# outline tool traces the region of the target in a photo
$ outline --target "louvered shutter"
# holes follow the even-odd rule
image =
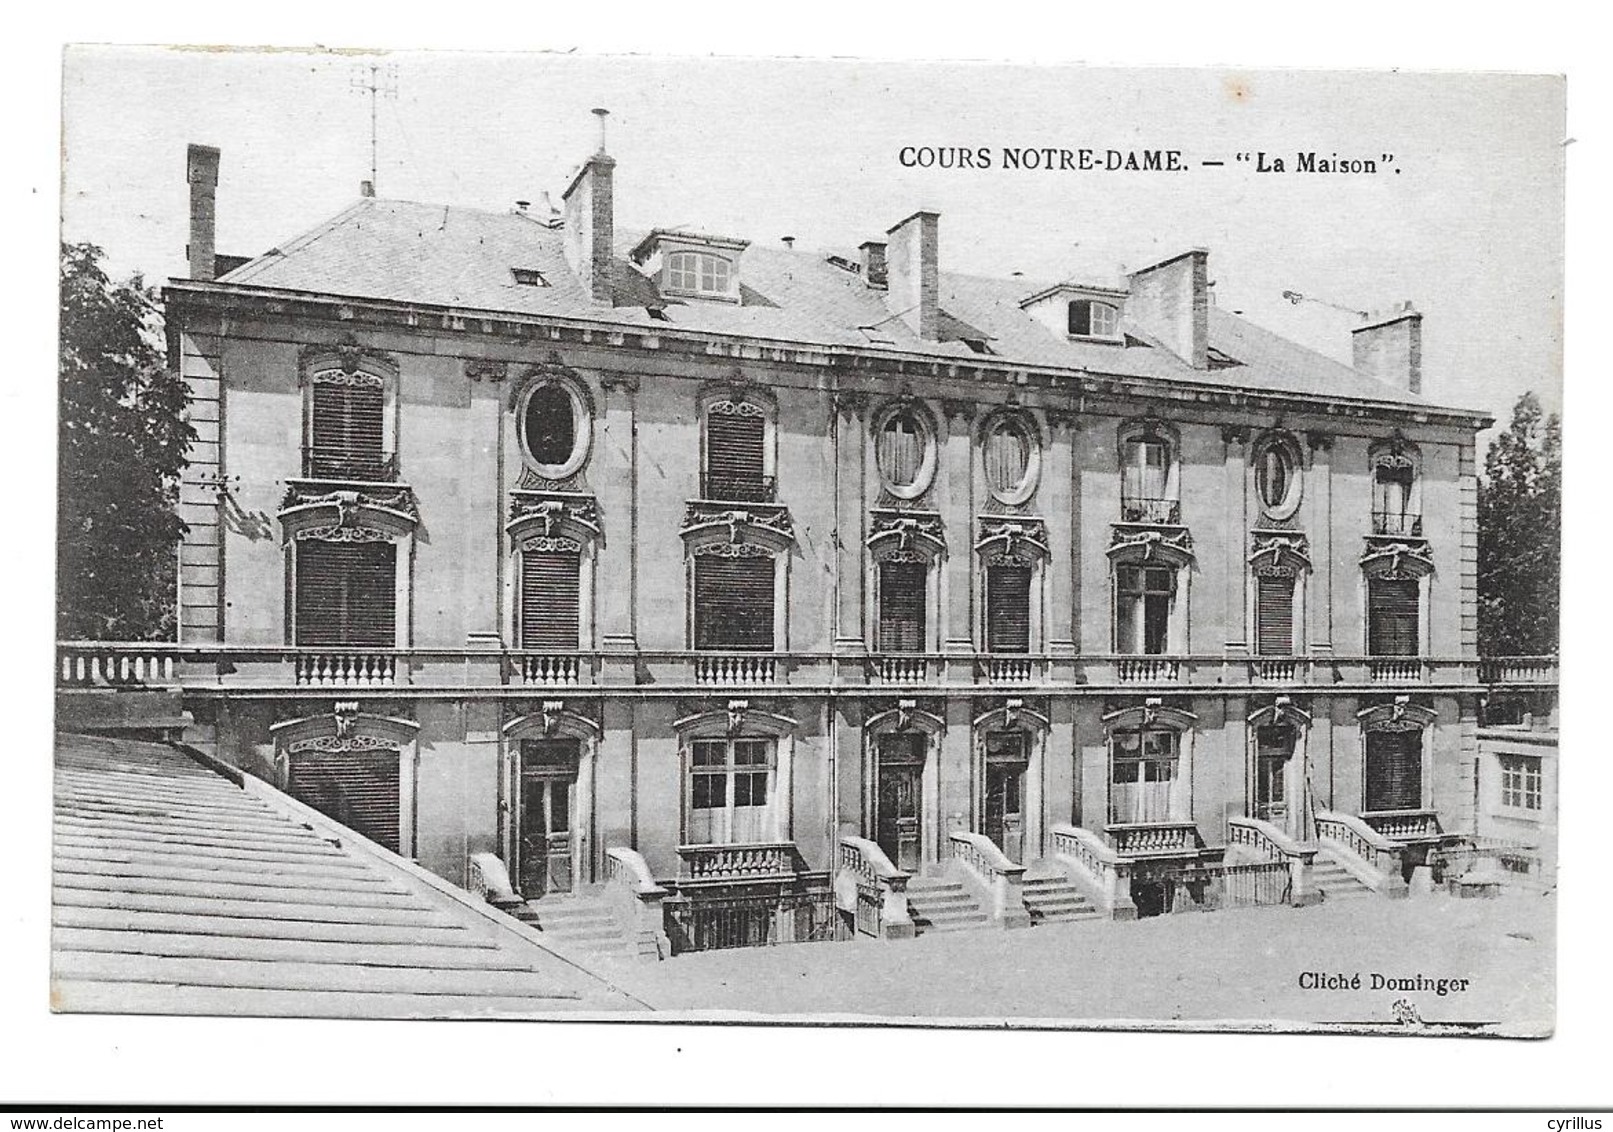
[[[1369,654],[1376,656],[1413,656],[1418,654],[1420,594],[1418,580],[1371,578],[1368,583]]]
[[[380,386],[338,384],[317,381],[313,384],[310,475],[321,477],[378,480],[384,478],[385,455],[383,449],[384,396]]]
[[[1024,653],[1030,650],[1030,599],[1031,567],[1020,565],[993,564],[988,566],[986,591],[987,649],[994,653]]]
[[[702,555],[694,559],[695,619],[695,648],[700,649],[722,649],[768,651],[774,648],[774,560],[770,557],[725,557]]]
[[[564,651],[579,648],[579,600],[580,554],[576,552],[549,552],[523,551],[520,598],[520,648]]]
[[[399,753],[395,750],[374,751],[300,752],[290,755],[288,791],[292,796],[394,852],[400,852],[399,827]]]
[[[926,619],[926,567],[923,563],[885,562],[880,564],[879,650],[884,652],[914,653],[924,650]]]
[[[764,477],[765,422],[761,416],[744,416],[711,411],[707,418],[706,482],[703,493],[708,500],[761,501],[767,499]]]
[[[1366,794],[1365,807],[1367,811],[1416,809],[1421,807],[1421,761],[1422,733],[1415,731],[1368,732],[1366,739]]]
[[[1293,650],[1294,578],[1258,576],[1256,580],[1257,598],[1256,616],[1257,643],[1259,654],[1273,656],[1290,655]]]
[[[375,648],[396,647],[395,589],[396,551],[392,542],[336,543],[305,539],[297,544],[295,599],[295,644],[301,646]]]

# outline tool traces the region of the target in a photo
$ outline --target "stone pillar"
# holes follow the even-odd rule
[[[864,595],[867,523],[867,466],[869,445],[867,436],[866,397],[860,393],[838,393],[834,395],[833,435],[836,542],[834,652],[861,653],[866,652]]]
[[[601,378],[604,407],[593,460],[603,534],[596,562],[595,613],[597,647],[606,655],[601,675],[605,683],[634,683],[633,663],[628,655],[637,649],[636,623],[637,567],[637,474],[635,412],[638,379],[631,375],[612,373]]]
[[[1050,557],[1047,568],[1050,572],[1049,604],[1047,636],[1048,652],[1056,657],[1073,656],[1078,652],[1078,606],[1075,598],[1076,574],[1080,557],[1074,448],[1077,419],[1074,414],[1062,411],[1048,411],[1049,442],[1043,465],[1040,488],[1041,512],[1045,517]]]
[[[835,795],[832,812],[833,820],[831,847],[837,846],[841,835],[866,836],[874,832],[868,825],[865,809],[866,797],[865,776],[874,773],[871,766],[865,770],[863,752],[865,740],[862,724],[866,714],[864,703],[857,700],[843,698],[830,701],[829,709],[835,762],[833,784]]]
[[[1222,436],[1225,447],[1225,529],[1225,629],[1224,652],[1228,659],[1246,657],[1251,650],[1246,636],[1248,623],[1246,604],[1248,536],[1247,494],[1246,475],[1248,426],[1222,426]]]
[[[595,757],[592,825],[594,832],[594,854],[600,859],[609,848],[638,848],[636,781],[636,750],[634,730],[634,702],[629,700],[607,697],[603,702],[602,729]],[[668,804],[677,805],[675,797]]]
[[[1046,853],[1046,830],[1056,824],[1066,822],[1079,825],[1081,809],[1080,798],[1082,789],[1079,750],[1076,740],[1077,699],[1070,696],[1056,696],[1049,703],[1050,729],[1046,740],[1043,777],[1046,786],[1043,798],[1043,842],[1041,852]]]
[[[1333,439],[1330,434],[1313,431],[1306,434],[1311,464],[1306,491],[1307,533],[1310,539],[1313,568],[1306,582],[1306,604],[1308,625],[1309,649],[1312,655],[1326,657],[1333,653],[1333,487],[1331,471]]]
[[[951,832],[967,832],[973,828],[974,765],[972,720],[973,702],[966,698],[950,698],[945,707],[946,729],[941,743],[938,782],[940,828],[935,831],[934,840],[938,860],[944,865],[952,856],[950,837]]]
[[[938,440],[937,494],[947,542],[947,559],[944,566],[947,584],[943,648],[950,653],[971,654],[974,649],[973,592],[975,517],[972,468],[971,429],[974,407],[970,402],[949,399],[943,402],[944,415],[943,434]]]

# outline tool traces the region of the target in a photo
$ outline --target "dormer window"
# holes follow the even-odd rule
[[[1095,300],[1081,299],[1070,302],[1068,309],[1068,331],[1071,336],[1083,337],[1114,338],[1118,336],[1119,310],[1111,304]]]
[[[701,294],[728,295],[731,290],[731,265],[729,261],[714,254],[695,252],[678,252],[667,257],[665,270],[666,286],[670,290]]]

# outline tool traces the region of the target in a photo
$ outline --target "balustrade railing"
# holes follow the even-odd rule
[[[514,674],[521,684],[554,687],[576,686],[582,682],[582,662],[578,653],[519,653],[512,656]]]
[[[644,858],[637,851],[623,847],[611,847],[606,850],[606,897],[615,907],[620,920],[632,926],[640,941],[639,954],[646,958],[667,958],[672,951],[665,920],[665,902],[670,892],[656,882]]]
[[[869,657],[866,663],[868,678],[883,684],[920,684],[930,680],[930,668],[928,658],[922,655],[904,654],[877,654]]]
[[[1388,536],[1421,537],[1422,531],[1421,514],[1393,511],[1373,511],[1372,516],[1373,535]]]
[[[1155,656],[1133,656],[1117,658],[1117,677],[1121,683],[1141,683],[1174,682],[1180,680],[1181,664],[1180,658]]]
[[[1104,911],[1115,919],[1136,919],[1136,908],[1130,896],[1131,863],[1123,858],[1099,834],[1068,823],[1057,823],[1048,830],[1053,856],[1069,869],[1073,869]]]
[[[175,657],[168,646],[156,645],[146,649],[139,646],[109,646],[65,644],[58,646],[57,683],[63,687],[134,686],[175,683]]]
[[[910,938],[915,934],[906,891],[911,874],[896,868],[878,844],[866,839],[848,835],[841,838],[838,855],[839,870],[835,879],[836,902],[838,907],[853,914],[856,932],[883,938]]]
[[[793,875],[796,871],[797,852],[792,842],[754,844],[679,846],[678,851],[683,863],[683,878],[689,880],[729,880],[777,877]]]
[[[522,896],[515,891],[505,865],[501,858],[490,851],[470,854],[467,860],[467,887],[473,894],[504,911],[511,911],[524,903]]]
[[[954,831],[949,836],[952,858],[974,881],[976,886],[985,888],[988,899],[988,911],[991,918],[1004,926],[1026,925],[1030,922],[1023,898],[1024,866],[1011,861],[994,842],[981,833]]]
[[[1499,657],[1481,660],[1479,664],[1479,681],[1486,684],[1554,684],[1558,682],[1558,662],[1556,657]]]
[[[976,657],[976,678],[993,683],[1028,683],[1033,681],[1037,674],[1037,664],[1032,657],[1021,655],[994,655]]]
[[[1200,844],[1195,823],[1190,822],[1164,822],[1160,823],[1113,825],[1106,828],[1116,851],[1124,856],[1197,851]]]
[[[1310,876],[1317,850],[1316,846],[1300,844],[1277,826],[1258,818],[1234,817],[1227,820],[1227,836],[1229,849],[1235,849],[1238,856],[1254,858],[1259,862],[1281,866],[1288,874],[1284,901],[1299,905],[1314,903],[1321,897],[1314,894]],[[1266,891],[1266,882],[1251,872],[1249,883],[1256,895]],[[1235,860],[1224,864],[1227,868],[1256,862]],[[1243,884],[1242,880],[1235,877],[1236,883]]]
[[[1261,657],[1250,660],[1250,672],[1251,680],[1264,683],[1291,684],[1308,682],[1310,663],[1308,659],[1290,656],[1286,657]]]
[[[1435,810],[1413,810],[1379,811],[1362,812],[1360,819],[1381,835],[1395,841],[1417,840],[1438,837],[1442,835],[1439,819]]]
[[[1374,657],[1368,659],[1369,678],[1375,683],[1397,683],[1420,682],[1424,679],[1424,667],[1422,659],[1417,657]]]
[[[750,653],[731,654],[695,654],[695,678],[697,683],[716,686],[750,686],[772,684],[777,680],[777,658],[774,654]]]
[[[1341,848],[1365,862],[1374,872],[1397,881],[1401,878],[1404,847],[1380,833],[1357,816],[1329,811],[1319,811],[1314,815],[1318,838],[1336,843]]]
[[[299,685],[326,687],[353,687],[384,686],[394,684],[396,679],[396,658],[392,653],[374,652],[343,652],[299,653],[295,659],[294,680]]]

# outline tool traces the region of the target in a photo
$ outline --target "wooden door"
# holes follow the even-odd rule
[[[1022,861],[1023,847],[1023,821],[1022,804],[1025,763],[1017,762],[988,762],[986,769],[985,812],[983,833],[998,846],[1011,861]]]
[[[573,885],[574,828],[576,824],[577,742],[569,740],[529,740],[523,743],[516,857],[517,884],[522,895],[530,901],[549,894],[571,892]]]
[[[1283,825],[1288,812],[1288,802],[1285,789],[1287,769],[1295,748],[1295,737],[1292,728],[1281,726],[1260,727],[1256,734],[1256,751],[1253,817]]]
[[[875,805],[876,815],[876,842],[896,867],[905,871],[916,872],[922,864],[922,774],[926,738],[918,733],[880,736]]]

